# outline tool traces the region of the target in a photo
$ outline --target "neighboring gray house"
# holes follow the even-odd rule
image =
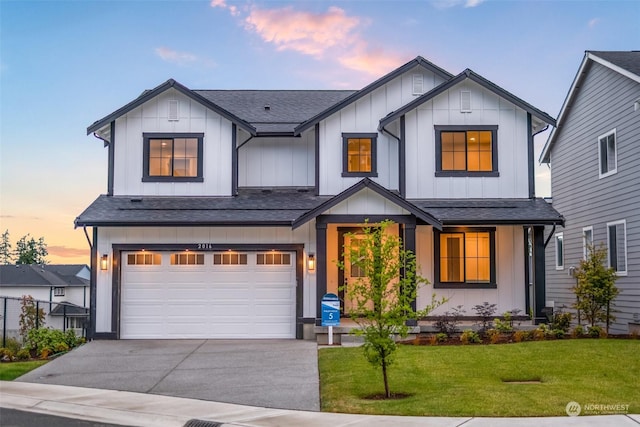
[[[629,323],[640,323],[640,51],[587,51],[558,117],[556,129],[552,132],[540,157],[541,162],[551,164],[553,205],[567,219],[564,227],[553,230],[554,241],[547,246],[547,300],[552,301],[555,307],[573,305],[575,298],[571,289],[575,284],[574,271],[586,253],[587,244],[604,245],[608,251],[608,264],[618,272],[617,286],[621,291],[615,302],[616,320],[610,331],[614,333],[629,333]]]

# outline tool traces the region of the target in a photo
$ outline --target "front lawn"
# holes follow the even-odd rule
[[[640,376],[640,340],[606,339],[575,339],[496,345],[440,346],[399,346],[395,363],[390,369],[389,377],[391,393],[411,395],[402,399],[374,400],[365,397],[384,393],[381,371],[374,369],[363,357],[361,348],[327,348],[319,350],[319,365],[321,389],[321,407],[323,411],[355,413],[432,416],[566,416],[565,407],[571,400],[582,404],[629,404],[629,413],[640,413],[640,388],[637,383]]]
[[[28,372],[46,363],[46,360],[39,360],[35,361],[15,362],[0,363],[0,380],[11,381]]]

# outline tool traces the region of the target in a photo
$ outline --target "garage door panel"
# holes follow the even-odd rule
[[[280,265],[257,265],[255,253],[247,252],[246,264],[236,265],[213,264],[213,253],[204,253],[204,265],[170,265],[170,253],[162,253],[162,265],[123,265],[121,293],[121,338],[295,338],[295,253],[290,253],[290,264]]]

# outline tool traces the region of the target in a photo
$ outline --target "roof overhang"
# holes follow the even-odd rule
[[[442,229],[442,224],[438,219],[409,202],[399,195],[385,188],[374,181],[367,177],[342,192],[302,215],[293,222],[292,228],[295,229],[310,221],[363,190],[368,188],[396,205],[412,214],[417,218],[438,229]]]
[[[108,131],[109,124],[113,121],[157,96],[162,93],[172,88],[215,112],[243,129],[252,135],[256,135],[256,129],[249,123],[210,101],[201,95],[189,89],[173,79],[170,79],[153,89],[143,92],[142,95],[119,109],[90,125],[87,129],[87,134],[95,133],[102,139],[107,139],[103,137]]]
[[[378,129],[381,130],[388,125],[423,104],[466,80],[470,80],[512,103],[538,119],[540,123],[531,130],[535,133],[540,132],[547,125],[556,126],[556,121],[554,118],[514,95],[469,69],[467,69],[461,73],[429,91],[397,110],[390,113],[385,117],[380,120]]]
[[[550,163],[550,152],[557,139],[557,131],[562,127],[566,116],[570,111],[573,105],[576,96],[588,72],[590,64],[594,62],[598,63],[620,74],[640,83],[640,76],[633,73],[598,56],[592,52],[586,51],[577,73],[575,77],[564,101],[557,119],[557,125],[550,134],[539,158],[540,163]]]

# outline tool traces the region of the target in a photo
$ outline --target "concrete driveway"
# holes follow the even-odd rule
[[[147,393],[263,407],[319,411],[319,383],[317,361],[317,346],[315,342],[298,340],[120,340],[116,341],[92,341],[72,351],[21,377],[16,381],[47,384],[65,385]]]

